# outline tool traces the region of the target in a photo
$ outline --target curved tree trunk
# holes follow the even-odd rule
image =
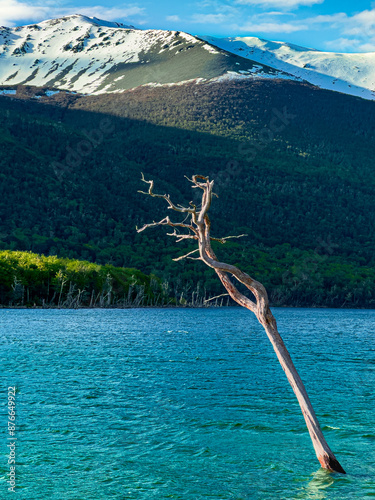
[[[198,241],[198,249],[176,260],[183,258],[191,258],[192,253],[199,251],[200,256],[197,260],[202,260],[205,264],[214,269],[231,298],[240,305],[252,311],[264,328],[299,403],[318,459],[322,467],[329,470],[346,474],[344,470],[329,447],[325,439],[303,383],[295,367],[288,351],[277,329],[276,321],[269,307],[268,295],[265,287],[235,266],[219,262],[211,246],[211,239],[224,243],[229,237],[220,239],[212,238],[210,234],[211,225],[207,213],[211,205],[213,193],[213,182],[205,177],[197,175],[191,179],[194,188],[203,189],[201,209],[199,209],[190,201],[190,207],[184,207],[180,205],[174,205],[168,195],[153,194],[153,181],[146,181],[142,175],[142,180],[150,185],[148,193],[143,193],[155,197],[166,199],[170,209],[188,215],[182,223],[174,223],[167,217],[161,221],[146,225],[137,231],[140,232],[149,227],[167,225],[174,228],[174,232],[169,234],[176,237],[178,242],[185,239],[193,239]],[[231,281],[230,274],[249,289],[255,297],[254,301],[242,294]],[[188,234],[178,234],[176,228],[183,228],[188,230]],[[184,222],[190,216],[189,223]],[[198,178],[204,181],[199,183]]]
[[[276,321],[268,305],[268,297],[263,285],[258,286],[259,290],[257,292],[254,287],[252,291],[255,295],[261,294],[264,307],[260,310],[254,310],[254,303],[249,299],[241,294],[229,279],[227,274],[216,268],[214,263],[215,255],[210,247],[207,251],[207,257],[209,254],[209,265],[214,268],[219,277],[231,298],[240,305],[253,311],[262,325],[275,351],[279,361],[297,398],[309,432],[316,455],[322,467],[335,472],[346,473],[336,458],[325,439],[319,423],[304,385],[300,377],[288,351],[278,331]],[[250,290],[250,285],[244,281],[246,277],[254,283],[249,276],[241,272],[244,276],[239,281],[243,282]],[[220,267],[222,263],[217,263]]]

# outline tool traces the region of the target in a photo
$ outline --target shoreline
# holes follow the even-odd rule
[[[234,308],[243,309],[242,307],[235,304],[231,305],[225,306],[212,305],[208,306],[177,305],[167,305],[145,306],[138,305],[130,306],[119,306],[97,307],[82,306],[78,307],[38,306],[10,306],[0,305],[0,310],[97,310],[136,309],[217,309]],[[338,307],[319,305],[271,305],[269,306],[273,309],[284,309],[288,308],[295,309],[322,309],[345,310],[375,310],[375,307]]]

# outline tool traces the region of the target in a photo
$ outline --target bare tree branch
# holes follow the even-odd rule
[[[166,233],[167,237],[168,236],[176,237],[176,242],[179,242],[184,240],[185,239],[198,239],[198,237],[194,235],[190,234],[180,234],[176,232],[176,230],[175,228],[173,233]]]
[[[234,236],[229,236],[222,238],[218,238],[210,237],[211,241],[217,241],[223,244],[229,239],[241,238],[242,237],[249,236],[246,234],[240,234],[242,235]]]
[[[193,232],[194,236],[189,234],[185,237],[190,238],[197,239],[198,235],[196,230],[192,225],[183,223],[176,223],[171,221],[168,216],[158,222],[153,221],[155,222],[148,224],[146,224],[141,228],[136,227],[137,232],[139,233],[143,231],[148,228],[159,226],[166,225],[173,227],[173,228],[180,227],[187,229]],[[175,229],[174,233],[167,233],[168,235],[175,236],[179,238],[184,235],[178,234]]]
[[[217,296],[211,297],[213,298],[206,299],[205,298],[204,303],[206,303],[213,300],[226,296],[230,296],[229,295],[228,293],[225,293]]]
[[[142,228],[138,228],[136,225],[136,231],[139,233],[149,228],[158,226],[167,224],[165,222],[167,218],[164,218],[164,219],[158,222],[153,221],[153,223],[145,224]]]
[[[199,252],[199,249],[196,249],[184,255],[177,258],[171,259],[176,262],[182,260],[186,258],[189,258],[193,260],[200,260],[200,256],[199,259],[193,259],[189,256],[197,252]]]
[[[172,209],[178,212],[185,213],[192,213],[194,209],[181,206],[177,206],[171,201],[170,197],[171,196],[166,194],[162,195],[153,193],[154,184],[154,180],[148,181],[144,178],[144,176],[142,172],[141,171],[142,178],[141,180],[146,183],[150,185],[149,189],[147,193],[143,191],[137,191],[140,193],[149,195],[153,197],[165,199],[169,205],[168,209]]]

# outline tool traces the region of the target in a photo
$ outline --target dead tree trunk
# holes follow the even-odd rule
[[[236,267],[219,261],[213,251],[211,245],[211,241],[215,240],[223,243],[232,236],[220,239],[211,237],[210,224],[208,213],[214,194],[212,190],[214,182],[205,177],[196,175],[191,179],[192,187],[203,190],[201,206],[197,207],[192,202],[186,207],[172,203],[169,195],[161,195],[153,193],[153,181],[146,181],[142,174],[142,180],[150,185],[147,193],[140,191],[141,193],[166,200],[169,208],[186,216],[183,222],[174,223],[167,217],[159,222],[149,223],[136,231],[140,232],[150,227],[165,225],[173,227],[173,233],[167,233],[177,238],[178,242],[187,239],[195,239],[198,243],[197,249],[175,260],[186,258],[192,259],[191,255],[198,251],[200,256],[194,260],[202,260],[205,264],[214,269],[231,298],[240,305],[252,311],[264,328],[299,403],[318,459],[323,468],[336,472],[345,473],[343,469],[328,445],[324,437],[303,383],[294,365],[287,349],[277,329],[276,321],[269,307],[268,295],[264,286]],[[228,276],[232,276],[249,289],[255,298],[255,302],[242,294],[232,282]],[[177,232],[184,228],[185,233]]]

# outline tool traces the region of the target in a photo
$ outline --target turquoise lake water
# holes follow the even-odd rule
[[[296,499],[369,499],[375,497],[375,311],[311,309],[274,309],[279,328],[304,382],[328,442],[347,473],[343,475],[326,472],[319,466],[298,404],[265,334],[250,312],[239,308],[208,309],[102,310],[0,310],[1,414],[0,499],[38,500],[171,499],[195,500],[206,499],[267,500]],[[8,453],[7,403],[9,386],[16,386],[16,494],[7,491]]]

